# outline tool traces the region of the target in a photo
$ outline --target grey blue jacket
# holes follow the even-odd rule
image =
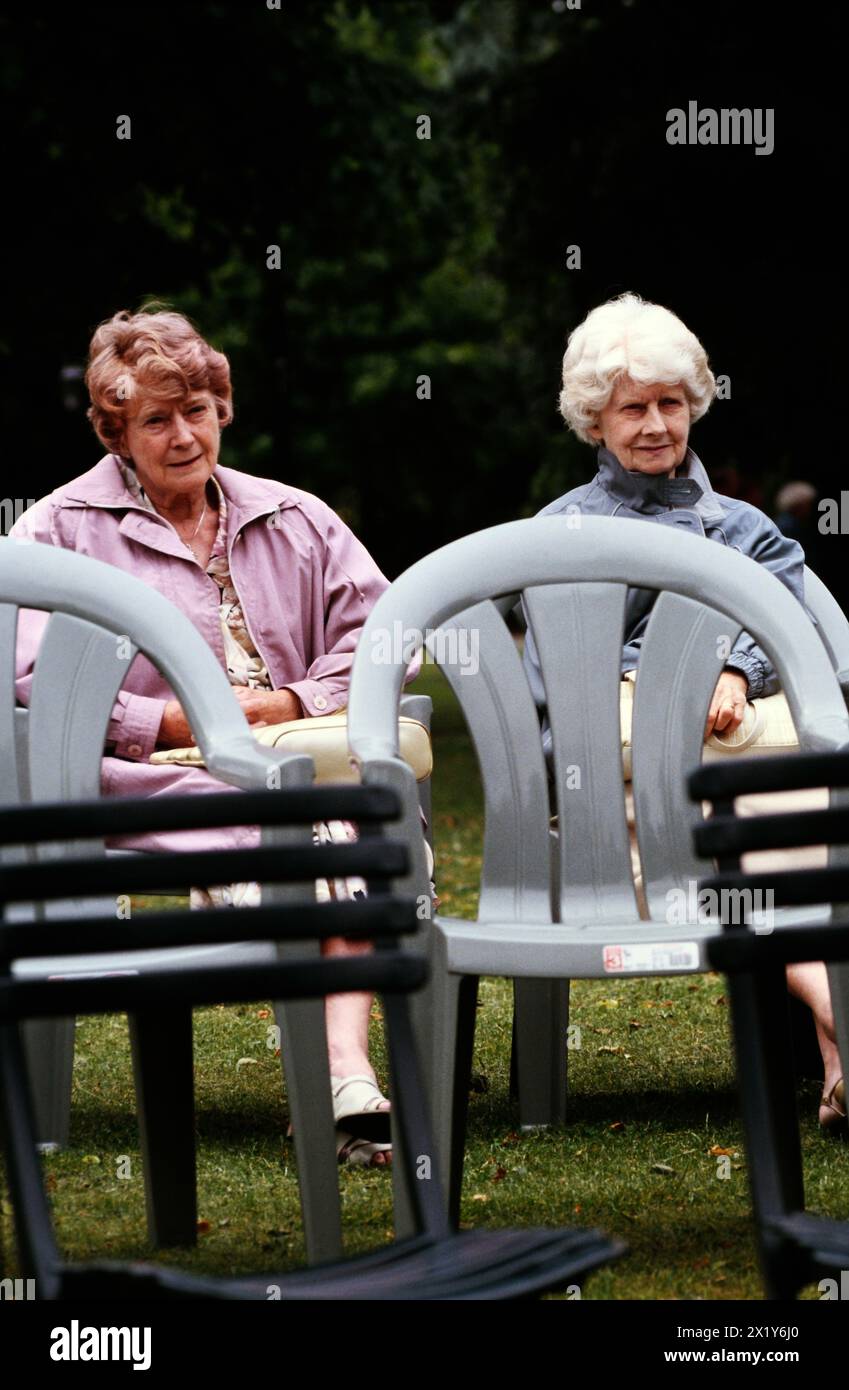
[[[800,602],[804,603],[804,553],[799,543],[784,536],[770,518],[751,504],[715,493],[703,465],[691,448],[674,479],[627,472],[608,449],[598,450],[598,472],[590,483],[577,487],[544,508],[540,515],[576,514],[630,518],[682,528],[736,550],[758,561],[778,577]],[[765,652],[749,634],[741,633],[725,664],[747,677],[749,699],[772,695],[779,690],[779,679]],[[629,588],[626,606],[622,672],[636,667],[647,622],[657,595],[651,590]],[[544,706],[545,696],[535,644],[529,628],[525,645],[525,669],[536,703]]]

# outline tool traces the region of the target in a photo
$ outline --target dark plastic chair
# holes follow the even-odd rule
[[[720,895],[771,889],[775,907],[799,909],[792,926],[778,925],[770,932],[731,922],[707,945],[710,964],[727,975],[750,1181],[766,1297],[790,1299],[806,1284],[849,1268],[849,1224],[806,1212],[785,973],[786,963],[823,960],[828,964],[832,998],[837,999],[849,973],[849,767],[849,748],[843,751],[704,766],[689,777],[691,798],[713,802],[714,817],[693,831],[697,854],[716,857],[719,872],[699,883],[699,891],[710,890],[721,896],[708,900],[736,918],[749,899]],[[733,799],[748,793],[807,789],[827,785],[831,788],[828,810],[736,817]],[[822,844],[829,845],[829,866],[765,873],[741,873],[740,856],[751,851],[787,849]],[[804,922],[804,911],[829,906],[831,920]],[[834,1011],[842,1055],[847,1041],[845,1017]]]
[[[596,1231],[567,1229],[451,1231],[447,1221],[406,996],[424,983],[428,969],[422,954],[402,950],[400,938],[417,930],[416,900],[391,893],[391,883],[408,872],[407,848],[383,838],[382,822],[399,817],[400,800],[386,788],[345,788],[246,793],[239,807],[251,823],[274,828],[281,840],[251,850],[147,856],[120,861],[80,855],[80,839],[130,831],[198,828],[225,823],[234,806],[230,795],[47,805],[0,809],[0,843],[32,846],[74,840],[76,852],[38,863],[17,862],[0,865],[0,901],[4,909],[16,902],[101,894],[183,883],[187,872],[200,883],[222,874],[233,880],[255,879],[269,886],[261,908],[199,913],[147,912],[122,923],[98,917],[3,923],[0,927],[0,1113],[22,1271],[42,1299],[200,1298],[266,1300],[271,1283],[284,1299],[502,1299],[528,1297],[572,1282],[625,1249]],[[286,1274],[220,1280],[146,1264],[99,1261],[69,1267],[58,1253],[37,1150],[37,1133],[21,1034],[25,1019],[120,1011],[151,1024],[194,1005],[274,998],[299,1001],[366,988],[382,992],[393,1087],[395,1155],[416,1234],[374,1253]],[[117,936],[128,949],[152,949],[162,957],[198,944],[255,940],[259,934],[287,949],[285,957],[265,963],[162,967],[134,974],[22,979],[11,967],[22,959],[112,951]],[[369,892],[363,902],[287,903],[286,884],[355,875],[365,878]],[[338,817],[354,820],[361,830],[357,844],[313,846],[311,824]],[[320,958],[308,952],[329,936],[374,940],[374,952],[350,958]],[[290,953],[293,942],[304,944],[301,958]],[[145,1077],[138,1086],[144,1107]]]

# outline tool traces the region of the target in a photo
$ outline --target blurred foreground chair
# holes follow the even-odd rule
[[[700,812],[687,801],[686,773],[700,762],[705,714],[726,654],[743,628],[754,635],[775,662],[803,749],[836,748],[849,739],[849,718],[829,653],[799,603],[775,577],[752,560],[704,539],[619,518],[545,518],[502,525],[458,540],[418,562],[395,581],[374,607],[358,645],[349,700],[349,741],[366,784],[387,783],[406,793],[408,834],[412,835],[412,787],[398,756],[395,720],[406,651],[388,663],[382,636],[400,629],[425,637],[462,706],[480,765],[485,801],[485,835],[477,921],[435,916],[431,937],[434,979],[417,1015],[429,1056],[436,1130],[454,1216],[458,1210],[478,976],[513,976],[520,1015],[515,1035],[521,1124],[547,1123],[565,1113],[569,978],[659,975],[707,970],[706,942],[716,929],[682,914],[707,866],[693,855],[689,833]],[[633,718],[633,783],[637,832],[650,921],[640,920],[632,876],[621,758],[619,691],[625,603],[628,586],[659,590],[643,642]],[[539,652],[553,739],[554,798],[561,822],[558,839],[550,835],[551,806],[537,713],[514,639],[501,614],[522,595]]]
[[[713,803],[713,817],[694,830],[697,853],[716,858],[720,870],[698,884],[706,902],[718,905],[725,922],[722,933],[707,944],[710,964],[727,975],[748,1169],[766,1297],[790,1299],[806,1284],[828,1277],[834,1279],[834,1298],[849,1264],[849,1224],[806,1212],[785,973],[786,963],[826,960],[833,1001],[846,997],[849,969],[849,748],[839,753],[751,760],[699,768],[689,779],[690,795],[699,803],[706,798]],[[829,809],[742,817],[734,813],[736,797],[749,794],[830,787]],[[742,854],[821,845],[830,847],[827,867],[741,872]],[[771,892],[776,909],[793,909],[797,924],[788,927],[779,919],[755,929],[740,920],[740,908]],[[849,1055],[846,1013],[834,1010],[841,1057]],[[804,921],[805,914],[826,904],[830,921]]]
[[[243,789],[307,786],[314,778],[311,758],[257,745],[221,666],[193,624],[158,592],[114,567],[62,549],[8,539],[0,543],[0,663],[8,697],[0,703],[0,784],[5,805],[98,798],[104,741],[115,698],[139,652],[161,671],[186,711],[209,771],[224,783]],[[190,1010],[177,1007],[150,1020],[148,1015],[130,1023],[145,1165],[149,1233],[154,1245],[188,1245],[196,1239],[194,1123],[192,1107],[192,1039]],[[297,1149],[313,1138],[333,1136],[317,1100],[330,1088],[323,1005],[308,1001],[275,1007]],[[38,1138],[41,1143],[64,1144],[68,1141],[74,1049],[74,1019],[50,1016],[26,1025],[25,1044],[32,1076]],[[334,1196],[338,1180],[335,1162],[320,1147],[302,1182],[307,1248],[312,1259],[330,1259],[341,1250],[341,1229]],[[36,660],[29,709],[13,707],[17,614],[22,607],[49,613]],[[168,953],[169,969],[206,963],[257,964],[275,958],[271,944],[244,936],[236,943],[221,935],[217,943]],[[21,961],[24,976],[111,969],[147,970],[160,964],[156,952],[138,949],[116,955]],[[115,894],[110,900],[99,898],[15,909],[17,918],[100,913],[116,920]],[[0,851],[4,858],[72,856],[76,848],[72,837],[65,845]],[[404,702],[411,715],[427,723],[430,701],[411,697]],[[248,823],[243,803],[233,797],[224,825]],[[184,869],[176,884],[182,892],[193,882],[185,856],[177,856]],[[148,892],[160,887],[148,877]]]
[[[268,885],[263,907],[217,913],[150,913],[118,924],[95,917],[0,925],[0,1104],[6,1161],[23,1275],[36,1281],[37,1297],[45,1300],[151,1298],[267,1299],[272,1284],[283,1299],[501,1299],[527,1297],[571,1283],[625,1249],[592,1229],[483,1230],[453,1234],[448,1226],[406,997],[427,978],[423,956],[399,949],[399,937],[417,929],[416,903],[392,892],[392,881],[404,876],[407,848],[383,838],[383,822],[398,817],[399,800],[386,790],[347,787],[247,794],[243,803],[252,823],[280,829],[284,843],[253,849],[186,854],[191,874],[205,882],[225,865],[232,880],[254,879]],[[43,1180],[20,1028],[26,1018],[122,1011],[154,1021],[172,1007],[263,999],[270,993],[287,1000],[322,999],[328,994],[363,989],[380,991],[387,1025],[396,1130],[395,1159],[416,1224],[416,1235],[374,1253],[296,1273],[220,1280],[153,1265],[102,1262],[68,1266],[58,1252]],[[39,844],[132,830],[210,827],[232,814],[229,796],[212,795],[0,809],[0,843]],[[128,863],[77,854],[34,864],[16,863],[0,867],[0,902],[8,903],[116,891],[128,880],[135,891],[177,884],[185,868],[176,855],[139,856]],[[272,942],[320,942],[330,936],[375,942],[372,953],[347,958],[290,957],[263,963],[168,967],[169,956],[201,944],[251,940],[259,930]],[[25,980],[10,969],[16,960],[60,953],[81,956],[109,949],[118,935],[130,948],[157,947],[161,964],[145,973]],[[362,875],[368,889],[366,901],[291,903],[276,900],[280,885]],[[361,829],[357,844],[313,846],[312,823],[339,816],[354,820]],[[317,1157],[311,1142],[299,1163],[299,1173]],[[329,1089],[323,1101],[332,1118]]]

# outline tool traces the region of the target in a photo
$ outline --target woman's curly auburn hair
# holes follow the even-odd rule
[[[98,326],[91,340],[85,380],[91,400],[87,415],[100,441],[111,451],[118,454],[133,399],[141,392],[172,400],[186,396],[190,391],[209,390],[213,395],[220,425],[225,427],[233,418],[230,367],[226,356],[208,344],[187,317],[156,303],[146,304],[135,314],[122,310]]]

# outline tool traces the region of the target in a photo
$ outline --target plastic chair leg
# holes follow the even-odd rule
[[[66,1147],[69,1141],[72,1085],[75,1042],[75,1019],[28,1020],[23,1026],[22,1032],[35,1114],[37,1140],[40,1145]],[[87,897],[55,901],[46,905],[46,918],[93,917],[115,917],[115,901]],[[8,921],[33,921],[33,905],[14,904],[8,911]],[[24,969],[23,976],[34,977],[33,972]]]
[[[338,1171],[335,1153],[335,1129],[332,1112],[324,1000],[274,1004],[275,1014],[281,1034],[282,1057],[298,1167],[304,1235],[308,1262],[313,1264],[338,1259],[342,1249],[342,1237]],[[298,953],[302,959],[307,948],[301,943]],[[281,949],[281,955],[289,948],[287,943]]]
[[[197,1241],[197,1206],[192,1032],[192,1013],[189,1007],[131,1016],[129,1022],[141,1142],[149,1238],[155,1246],[191,1246]]]
[[[456,1226],[459,1219],[469,1089],[475,1029],[478,980],[476,976],[450,974],[443,968],[436,968],[429,993],[432,1000],[433,1034],[433,1080],[431,1095],[434,1134],[450,1218]]]
[[[28,1021],[22,1030],[30,1084],[34,1105],[37,1137],[39,1144],[64,1147],[69,1143],[72,1081],[75,1039],[75,1020],[71,1018]]]
[[[514,1050],[516,1087],[518,1092],[520,1124],[523,1129],[565,1123],[567,1107],[567,1046],[570,984],[569,980],[531,979],[514,979]]]

